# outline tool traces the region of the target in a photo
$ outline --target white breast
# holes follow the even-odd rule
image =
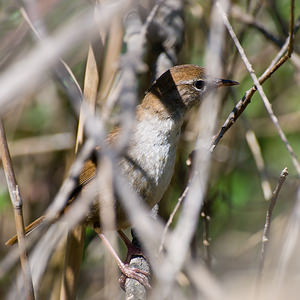
[[[175,161],[177,144],[180,133],[181,123],[176,122],[171,118],[162,120],[152,115],[144,118],[141,121],[137,122],[136,128],[128,154],[136,163],[141,169],[139,170],[135,170],[133,178],[129,178],[136,191],[139,183],[141,187],[140,193],[143,198],[152,206],[160,200],[169,184],[173,173]]]

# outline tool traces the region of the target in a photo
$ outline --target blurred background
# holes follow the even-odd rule
[[[280,192],[273,212],[269,252],[265,262],[266,272],[272,272],[276,266],[282,253],[288,226],[295,209],[299,178],[290,156],[278,134],[257,92],[242,115],[221,140],[213,153],[211,172],[204,206],[191,247],[192,254],[202,261],[226,290],[228,299],[238,298],[253,287],[260,262],[264,223],[272,192],[277,184],[282,170],[287,166],[289,174]],[[75,157],[74,152],[79,118],[69,101],[66,92],[53,73],[53,66],[46,69],[42,80],[32,77],[29,88],[16,96],[17,100],[14,105],[6,106],[1,115],[6,131],[15,172],[24,203],[23,207],[25,223],[29,223],[44,213],[59,189]],[[146,69],[137,72],[139,100],[160,72],[156,61],[164,51],[173,56],[170,64],[191,64],[203,65],[211,21],[211,12],[215,1],[188,0],[178,4],[173,13],[180,19],[179,23],[173,22],[170,11],[165,13],[163,0],[146,37],[147,44],[143,59]],[[33,26],[39,30],[41,39],[50,37],[70,23],[74,33],[79,30],[71,21],[89,10],[94,11],[94,1],[73,0],[11,1],[0,0],[0,76],[4,76],[17,63],[23,60],[38,47],[40,41],[24,17],[22,9],[27,11]],[[106,102],[115,89],[122,56],[128,51],[130,36],[127,25],[128,11],[117,13],[108,28],[98,28],[98,35],[78,37],[79,41],[67,49],[61,57],[69,67],[83,90],[94,75],[88,66],[87,59],[93,49],[96,57],[97,87],[94,98],[97,112],[115,105]],[[279,51],[288,36],[290,15],[290,0],[245,0],[241,1],[231,1],[228,15],[234,29],[257,75],[261,75]],[[300,35],[296,31],[293,57],[283,65],[264,83],[263,87],[281,126],[295,152],[300,157]],[[239,82],[240,86],[220,91],[222,104],[216,131],[218,131],[236,104],[253,84],[250,76],[235,48],[234,44],[226,31],[222,54],[223,74],[215,74]],[[159,214],[166,222],[188,182],[189,170],[186,161],[194,147],[197,131],[194,125],[198,112],[194,109],[187,118],[179,146],[175,172],[170,186],[160,204]],[[101,299],[104,272],[103,251],[101,242],[88,231],[78,287],[78,299]],[[10,250],[3,243],[15,233],[14,217],[2,165],[0,163],[0,258],[4,259]],[[58,299],[54,289],[59,289],[59,283],[54,280],[62,268],[62,256],[59,251],[51,258],[51,269],[43,278],[40,288],[40,299]],[[290,276],[282,285],[289,290],[289,299],[297,299],[299,276],[299,264],[296,245],[291,253],[287,272]],[[156,2],[143,0],[134,2],[133,6],[143,25]],[[19,265],[1,277],[0,284],[0,299],[7,297]],[[184,280],[178,283],[183,287],[183,294],[192,299],[191,285]],[[172,30],[162,44],[159,25]],[[300,4],[296,1],[294,11],[296,23],[299,27]],[[107,121],[107,128],[112,128],[116,122],[113,117]],[[176,224],[180,209],[170,227]],[[122,258],[125,254],[123,247],[120,243]],[[22,69],[25,76],[28,70]]]

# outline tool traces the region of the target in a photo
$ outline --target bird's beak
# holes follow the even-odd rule
[[[217,79],[216,78],[215,83],[217,87],[228,86],[239,85],[239,82],[234,81],[225,79]]]

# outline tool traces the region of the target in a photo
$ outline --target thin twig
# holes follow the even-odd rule
[[[270,103],[264,92],[263,88],[252,67],[252,66],[247,58],[243,48],[238,40],[236,35],[226,15],[219,2],[217,2],[217,6],[222,16],[224,23],[228,30],[242,58],[259,93],[262,99],[268,113],[273,123],[277,130],[280,137],[284,143],[290,155],[295,168],[300,177],[300,164],[292,147],[289,143],[287,139],[285,134],[279,125],[278,120],[274,113]],[[283,57],[281,59],[274,67],[274,68],[278,69],[290,56],[293,50],[293,34],[294,16],[293,9],[294,5],[294,0],[291,0],[291,18],[289,46],[287,54]]]
[[[277,199],[280,191],[284,182],[285,182],[286,178],[288,175],[288,169],[284,168],[281,173],[280,176],[279,180],[273,192],[272,197],[270,201],[268,210],[267,210],[265,222],[262,239],[262,243],[261,256],[259,271],[259,277],[260,279],[264,268],[264,264],[266,255],[267,247],[268,244],[270,239],[271,221],[273,210],[276,204]]]
[[[186,196],[189,190],[189,184],[187,184],[187,185],[181,196],[179,197],[177,202],[171,214],[170,215],[168,220],[164,228],[163,235],[162,233],[161,241],[159,249],[159,254],[162,251],[165,243],[166,237],[167,232],[169,228],[172,223],[175,216],[178,210]]]
[[[236,121],[238,118],[250,103],[252,97],[257,90],[256,86],[254,86],[246,92],[241,100],[237,104],[229,115],[219,131],[217,135],[214,139],[212,143],[210,151],[214,151],[215,148],[224,135],[228,130]],[[259,83],[262,84],[284,63],[289,59],[289,52],[293,50],[291,50],[292,45],[291,42],[291,38],[293,35],[293,30],[292,32],[279,52],[262,75],[258,78]],[[294,21],[290,20],[291,24],[294,24]],[[291,13],[291,17],[293,17],[293,13]],[[292,9],[292,4],[291,7]]]
[[[14,208],[14,212],[18,242],[19,247],[20,251],[20,260],[23,274],[25,290],[26,299],[31,300],[35,299],[34,294],[32,281],[31,274],[26,251],[25,246],[25,233],[23,216],[22,205],[22,200],[18,184],[17,183],[14,172],[8,147],[5,130],[1,119],[0,122],[0,150],[2,162],[5,174],[11,201]]]

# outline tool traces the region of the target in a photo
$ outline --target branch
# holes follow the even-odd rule
[[[228,30],[245,64],[256,87],[262,99],[268,113],[271,119],[287,149],[290,154],[292,161],[297,172],[300,178],[300,164],[293,149],[289,143],[285,135],[278,122],[278,120],[274,113],[270,103],[265,94],[261,85],[263,81],[258,79],[250,63],[245,54],[244,50],[239,42],[227,17],[219,2],[217,2],[217,6],[222,16],[224,23]],[[294,0],[291,0],[291,4],[290,17],[291,18],[290,25],[290,32],[288,48],[286,55],[282,57],[276,65],[270,70],[270,74],[265,76],[271,76],[272,73],[280,67],[283,63],[289,59],[293,50],[293,42],[294,16]]]
[[[242,113],[250,103],[252,97],[257,90],[256,86],[254,86],[246,92],[241,100],[237,104],[229,115],[216,136],[213,141],[210,150],[213,151],[223,136],[227,131],[236,121]],[[259,83],[262,84],[284,63],[289,59],[289,51],[290,53],[292,48],[291,40],[293,36],[293,30],[292,32],[286,41],[277,55],[270,64],[263,74],[258,79]],[[293,12],[291,12],[291,17],[293,17]],[[295,23],[291,19],[291,24]],[[292,4],[291,7],[292,9]]]
[[[159,253],[161,253],[163,249],[165,242],[167,233],[169,228],[172,223],[175,216],[183,201],[186,197],[189,190],[190,184],[188,183],[182,194],[178,199],[176,204],[171,214],[170,215],[168,220],[164,228],[163,235],[162,233],[161,241],[159,249]]]

